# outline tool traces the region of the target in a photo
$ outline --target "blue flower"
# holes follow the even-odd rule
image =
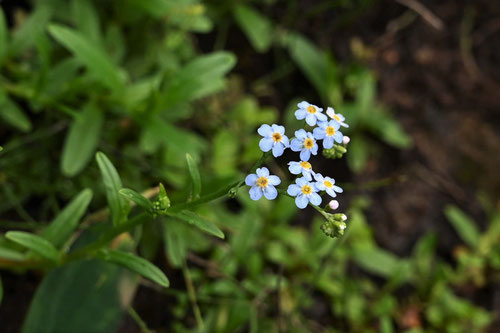
[[[289,147],[289,141],[288,136],[284,135],[285,131],[285,127],[274,124],[271,126],[265,124],[259,127],[258,132],[263,138],[260,140],[259,145],[260,149],[264,152],[268,152],[272,149],[273,156],[278,157],[282,155],[285,148]]]
[[[338,122],[334,120],[330,120],[329,122],[319,122],[318,127],[314,128],[313,132],[314,136],[317,140],[323,140],[323,146],[325,149],[329,149],[333,147],[335,141],[338,143],[342,143],[343,135],[339,130],[340,126]]]
[[[300,151],[300,159],[303,161],[308,161],[311,154],[316,155],[318,150],[318,146],[314,138],[312,133],[306,132],[303,128],[295,132],[295,136],[296,138],[291,141],[291,146],[290,146],[293,151]]]
[[[322,198],[316,193],[318,190],[313,183],[311,183],[304,177],[300,178],[296,179],[296,183],[288,186],[287,193],[292,196],[295,196],[295,202],[298,208],[303,209],[307,206],[309,202],[314,205],[321,205]]]
[[[245,181],[246,185],[251,186],[249,193],[252,200],[258,200],[264,195],[266,199],[272,200],[277,197],[277,189],[273,186],[281,184],[280,178],[274,175],[270,175],[269,170],[265,167],[256,169],[256,174],[250,174],[246,177]]]
[[[334,185],[335,184],[335,180],[334,179],[329,177],[325,177],[318,173],[314,173],[314,177],[316,181],[315,185],[317,189],[321,191],[325,191],[326,193],[332,197],[336,197],[337,194],[334,192],[342,193],[343,189],[338,186]]]
[[[328,119],[326,115],[322,113],[323,109],[304,101],[301,102],[296,105],[300,108],[295,112],[296,119],[301,120],[305,118],[307,124],[311,126],[315,126],[318,121],[325,121]]]
[[[338,122],[339,124],[340,125],[347,128],[348,127],[350,126],[343,121],[345,121],[345,117],[341,114],[339,113],[335,113],[334,109],[332,107],[328,107],[326,113],[329,116],[334,120]]]
[[[289,170],[292,174],[297,175],[301,173],[306,179],[310,181],[312,180],[312,176],[314,173],[312,169],[312,167],[310,163],[306,161],[302,161],[300,162],[290,162],[288,163],[289,167]]]

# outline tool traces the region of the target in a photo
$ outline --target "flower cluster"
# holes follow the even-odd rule
[[[304,209],[309,204],[314,206],[328,219],[321,228],[328,236],[335,237],[341,235],[345,227],[345,214],[330,214],[318,207],[322,202],[322,195],[326,194],[333,198],[344,191],[339,186],[335,185],[335,179],[313,171],[312,165],[309,161],[311,155],[317,155],[321,143],[323,150],[323,155],[328,158],[340,158],[346,152],[346,148],[349,138],[340,131],[341,127],[348,127],[344,116],[335,112],[333,108],[328,107],[325,115],[322,108],[304,101],[299,103],[295,115],[298,120],[304,120],[309,126],[313,127],[311,131],[304,129],[297,130],[294,137],[290,139],[285,135],[285,127],[274,124],[270,125],[264,124],[257,131],[262,137],[259,143],[260,149],[265,153],[271,152],[274,157],[282,156],[285,150],[289,148],[295,152],[299,152],[300,161],[290,161],[287,166],[291,174],[299,176],[294,182],[288,186],[286,193],[290,196],[295,198],[297,208]],[[248,175],[245,180],[246,185],[251,186],[249,191],[251,199],[258,200],[263,196],[271,201],[277,197],[278,191],[275,187],[281,183],[280,177],[270,174],[267,168],[263,167],[257,169],[255,174]],[[329,204],[330,209],[335,210],[339,205],[336,200],[331,200]]]

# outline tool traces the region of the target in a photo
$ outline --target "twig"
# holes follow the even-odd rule
[[[422,4],[415,0],[396,0],[398,3],[411,9],[417,13],[428,23],[433,27],[438,30],[442,30],[444,28],[444,24],[441,19],[434,14]]]

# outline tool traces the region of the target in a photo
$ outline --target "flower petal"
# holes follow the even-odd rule
[[[302,194],[300,194],[296,197],[295,202],[298,208],[303,209],[307,206],[308,202],[308,198],[304,195]]]
[[[285,147],[289,147],[289,138],[285,135],[283,135],[282,138],[281,142],[282,142]]]
[[[315,144],[314,145],[310,150],[310,152],[314,155],[316,155],[318,151],[318,146],[319,145]]]
[[[274,175],[270,175],[268,178],[269,184],[272,185],[279,185],[281,182],[280,178],[278,176]]]
[[[332,118],[334,118],[335,112],[333,108],[332,107],[328,107],[326,111],[326,114]]]
[[[321,204],[322,200],[321,196],[316,193],[311,193],[309,199],[311,203],[312,204],[313,204],[317,206]]]
[[[261,198],[263,194],[261,189],[257,186],[253,186],[249,191],[250,197],[252,200],[259,200]]]
[[[273,139],[269,137],[265,137],[260,140],[259,145],[260,149],[264,152],[267,152],[271,150],[273,146]]]
[[[272,134],[272,127],[266,124],[262,124],[257,131],[259,135],[264,136],[271,136]]]
[[[307,113],[307,111],[302,109],[300,109],[295,111],[295,117],[299,120],[301,120],[305,118]]]
[[[297,196],[300,192],[301,194],[301,187],[295,184],[292,184],[288,186],[287,193],[292,196]]]
[[[275,144],[272,150],[272,153],[274,157],[278,157],[282,155],[284,151],[285,147],[282,142],[279,142]]]
[[[313,135],[315,139],[320,140],[324,139],[325,135],[326,135],[326,131],[320,127],[315,127],[313,131]]]
[[[307,184],[309,184],[309,182],[303,177],[296,179],[296,184],[301,187]]]
[[[261,167],[263,168],[259,168],[256,170],[256,174],[260,177],[268,177],[269,175],[269,170],[265,167]]]
[[[277,132],[281,134],[282,136],[285,132],[285,127],[280,125],[273,124],[272,126],[273,132]]]
[[[301,150],[300,155],[300,159],[303,161],[308,161],[310,157],[311,153],[310,150],[306,149],[302,149],[304,150]]]
[[[292,151],[299,151],[301,150],[303,145],[302,140],[300,140],[296,138],[291,141],[291,143],[290,147]]]
[[[289,165],[289,170],[292,174],[296,175],[300,173],[302,170],[302,168],[298,162],[290,162]]]
[[[338,131],[334,134],[333,139],[338,143],[342,143],[343,138],[343,134],[340,132]]]
[[[334,141],[333,137],[329,136],[326,136],[323,141],[323,146],[325,149],[329,149],[333,147],[334,143]]]
[[[308,114],[305,119],[306,119],[306,123],[311,126],[312,126],[316,125],[316,121],[317,119],[315,115],[313,114]]]
[[[249,186],[253,186],[258,178],[259,177],[255,174],[249,174],[245,179],[245,184]]]
[[[326,188],[326,193],[332,197],[333,198],[335,198],[337,195],[333,189],[332,188],[328,188],[327,190]]]
[[[274,200],[277,196],[278,193],[275,187],[273,186],[267,186],[263,191],[265,197],[269,200]]]
[[[328,119],[326,115],[322,113],[318,112],[319,113],[316,113],[317,120],[320,121],[327,121]]]
[[[305,101],[303,101],[299,103],[296,105],[300,108],[304,108],[304,109],[311,105],[311,104]]]
[[[307,135],[307,133],[304,129],[300,129],[296,131],[295,132],[295,137],[298,139],[305,139]]]
[[[303,168],[303,172],[302,173],[305,178],[309,181],[313,180],[312,179],[312,171],[304,169]]]
[[[343,191],[344,190],[340,187],[335,185],[334,184],[332,188],[335,189],[333,190],[339,193],[342,193]]]

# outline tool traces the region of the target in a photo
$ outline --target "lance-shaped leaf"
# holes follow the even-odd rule
[[[131,189],[125,188],[119,190],[119,194],[126,198],[135,203],[139,206],[145,209],[149,212],[151,212],[153,208],[152,203],[145,197],[141,194]]]
[[[64,174],[68,176],[73,176],[79,173],[87,164],[90,160],[96,149],[99,139],[103,121],[103,113],[93,103],[89,103],[81,113],[73,120],[64,144],[61,163],[61,169]]]
[[[445,214],[447,218],[453,226],[458,234],[465,243],[474,248],[478,245],[480,237],[480,233],[474,221],[461,210],[457,206],[450,205],[445,208]]]
[[[190,154],[186,154],[186,159],[189,171],[193,185],[193,190],[192,194],[193,198],[198,198],[201,192],[201,180],[199,171],[194,160],[191,156]]]
[[[117,171],[111,162],[104,153],[100,152],[96,153],[96,158],[106,190],[106,196],[112,217],[113,225],[116,226],[125,221],[130,210],[130,206],[126,199],[120,195],[118,191],[122,188],[122,183]]]
[[[11,42],[9,46],[9,54],[13,56],[18,54],[28,48],[33,46],[38,38],[44,33],[45,27],[49,21],[51,16],[51,10],[48,6],[41,4],[35,10],[22,24],[18,29],[16,29],[12,36]]]
[[[266,52],[271,45],[273,34],[271,22],[264,16],[250,7],[245,5],[237,5],[235,8],[235,17],[238,24],[243,31],[244,32],[254,48],[259,52]]]
[[[114,64],[106,53],[102,49],[95,45],[86,37],[80,33],[72,29],[58,25],[49,25],[49,33],[60,43],[70,50],[93,74],[96,77],[104,84],[110,88],[118,91],[123,85],[123,80],[119,68]]]
[[[2,9],[0,7],[0,65],[1,65],[7,53],[8,49],[8,30],[5,15]]]
[[[177,218],[195,226],[203,231],[220,238],[224,239],[224,233],[212,222],[200,216],[194,212],[186,210],[182,211],[182,212],[170,215]]]
[[[59,261],[60,254],[53,244],[47,240],[41,237],[31,233],[18,231],[10,231],[5,234],[6,238],[27,248],[39,255],[55,262]]]
[[[88,206],[91,201],[93,194],[90,189],[84,189],[69,203],[49,225],[43,232],[42,236],[57,247],[60,247],[70,236],[77,227],[80,220],[86,211]]]
[[[32,125],[28,117],[21,108],[19,108],[17,104],[8,98],[3,91],[0,91],[0,118],[12,126],[23,132],[28,132],[32,130]]]
[[[169,280],[161,270],[153,264],[145,259],[137,256],[131,253],[124,252],[115,250],[103,250],[98,253],[98,257],[103,260],[109,262],[120,265],[149,279],[154,282],[155,282],[164,287],[169,287]]]

